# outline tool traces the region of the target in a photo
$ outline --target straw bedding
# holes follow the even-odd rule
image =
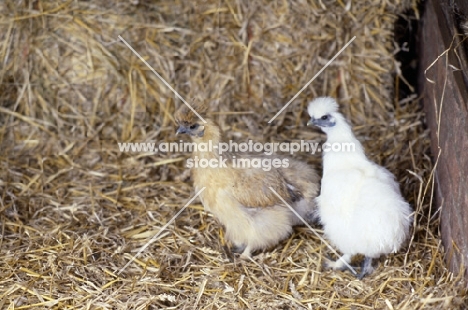
[[[186,3],[182,1],[36,1],[6,0],[0,3],[0,234],[0,309],[257,309],[466,309],[466,283],[445,268],[438,228],[439,208],[432,204],[433,183],[428,131],[424,128],[424,114],[416,97],[398,101],[397,66],[394,59],[393,26],[397,14],[416,4],[401,0],[348,2],[342,1],[205,1]],[[254,262],[240,260],[229,252],[219,223],[196,200],[151,243],[152,238],[195,195],[184,161],[191,155],[177,152],[120,152],[118,142],[179,142],[174,133],[173,111],[182,103],[160,79],[117,38],[121,34],[187,101],[204,100],[229,140],[273,142],[301,140],[324,141],[324,134],[306,127],[306,102],[321,95],[336,96],[371,158],[396,174],[404,194],[415,209],[415,224],[410,243],[398,253],[382,258],[375,273],[360,282],[348,272],[322,271],[323,258],[334,256],[306,227],[297,227],[291,237],[274,248],[254,256]],[[270,126],[266,123],[355,35],[356,39]],[[294,154],[320,169],[321,154]],[[143,250],[126,268],[122,269],[143,246]]]

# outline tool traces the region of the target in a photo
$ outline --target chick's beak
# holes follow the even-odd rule
[[[176,135],[181,134],[187,133],[188,131],[186,127],[182,125],[180,125],[176,130]]]
[[[312,118],[307,122],[307,126],[315,126],[316,124],[315,125],[315,120],[316,119]]]

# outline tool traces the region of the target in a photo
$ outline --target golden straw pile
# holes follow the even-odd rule
[[[393,25],[396,15],[412,5],[409,0],[318,1],[155,1],[3,0],[0,7],[0,309],[402,309],[467,309],[466,283],[445,269],[438,227],[439,207],[432,204],[433,180],[428,136],[420,101],[413,99],[398,101],[395,72]],[[152,239],[195,194],[184,162],[191,154],[176,152],[120,152],[118,142],[176,142],[173,112],[183,102],[118,38],[120,34],[154,69],[188,101],[201,100],[207,102],[228,139],[238,141],[278,142],[299,140],[324,141],[324,134],[307,127],[306,103],[316,96],[336,96],[371,158],[395,172],[405,196],[415,208],[415,226],[409,245],[398,253],[381,259],[375,273],[359,282],[350,272],[323,271],[322,262],[334,254],[306,227],[297,227],[291,237],[276,247],[254,256],[254,262],[244,261],[231,254],[223,240],[223,229],[197,199],[156,238]],[[271,125],[266,124],[354,35],[356,39],[311,83]],[[295,154],[320,169],[321,154]]]

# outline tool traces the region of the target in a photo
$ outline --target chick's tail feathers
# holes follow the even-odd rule
[[[303,162],[302,162],[291,159],[289,161],[289,166],[280,170],[280,171],[284,178],[292,197],[291,205],[300,216],[309,223],[313,224],[318,221],[318,213],[315,200],[319,193],[319,177],[315,170],[310,166]],[[293,217],[293,225],[300,225],[304,223],[295,215]]]

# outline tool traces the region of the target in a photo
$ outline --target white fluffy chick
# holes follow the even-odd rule
[[[401,246],[408,236],[412,212],[409,205],[402,196],[398,185],[393,174],[386,169],[372,162],[366,157],[363,147],[354,135],[350,126],[342,115],[338,111],[338,105],[334,98],[322,97],[316,99],[309,103],[308,112],[311,118],[308,124],[320,127],[327,135],[327,145],[323,144],[330,151],[323,153],[323,175],[321,183],[321,193],[316,199],[319,215],[326,236],[344,255],[335,262],[329,262],[328,267],[335,269],[343,270],[351,260],[352,256],[356,254],[363,254],[365,258],[358,279],[362,278],[373,271],[372,259],[377,258],[384,254],[398,251]],[[354,145],[354,149],[346,150],[346,145]]]

